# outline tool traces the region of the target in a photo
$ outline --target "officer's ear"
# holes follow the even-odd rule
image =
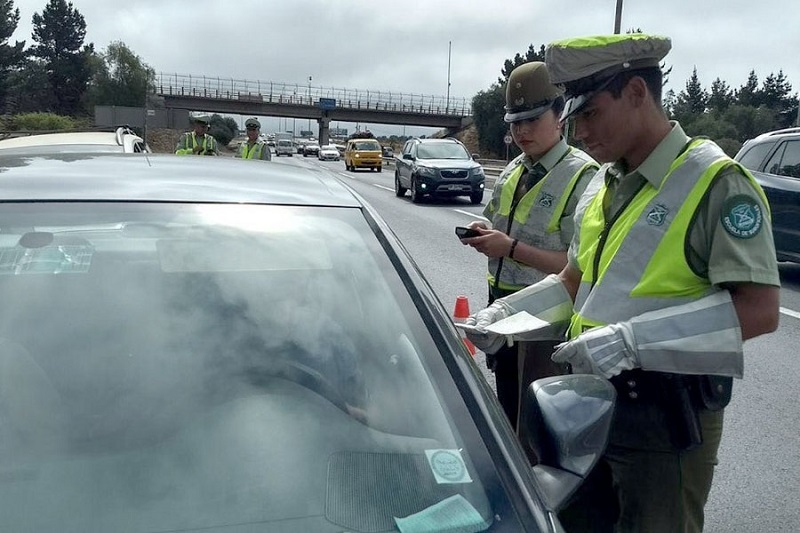
[[[639,76],[633,76],[623,89],[623,93],[632,105],[637,108],[642,106],[644,102],[650,99],[649,89],[648,88],[645,79]]]

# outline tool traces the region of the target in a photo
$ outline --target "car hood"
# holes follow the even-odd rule
[[[480,166],[477,162],[470,160],[442,159],[417,159],[416,164],[420,166],[435,168],[467,169],[472,169]]]

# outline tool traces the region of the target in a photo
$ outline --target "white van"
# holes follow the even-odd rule
[[[276,156],[287,155],[292,157],[295,152],[295,148],[294,144],[291,140],[287,139],[279,139],[276,143],[275,147],[276,149]]]

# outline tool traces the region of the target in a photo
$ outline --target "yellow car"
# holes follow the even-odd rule
[[[353,172],[357,168],[362,168],[366,167],[382,172],[382,149],[377,140],[366,138],[348,140],[345,150],[344,156],[346,169]]]

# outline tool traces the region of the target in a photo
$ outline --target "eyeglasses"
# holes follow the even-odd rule
[[[247,126],[246,129],[249,130],[256,130],[259,128],[256,126]]]

